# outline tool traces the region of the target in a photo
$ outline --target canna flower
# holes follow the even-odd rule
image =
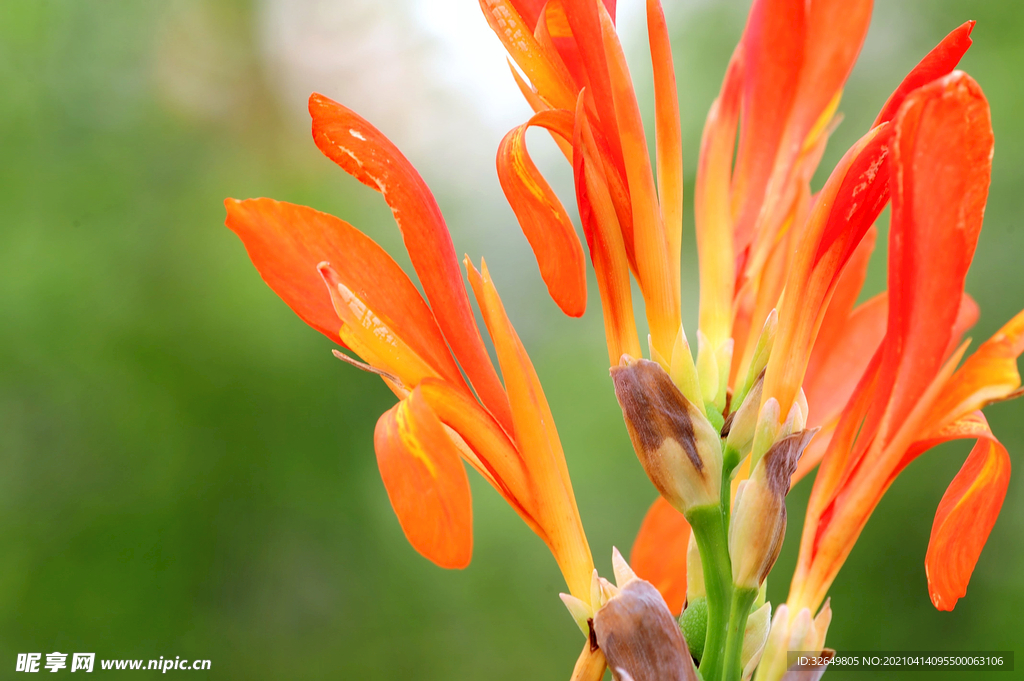
[[[792,582],[790,604],[796,607],[817,607],[882,495],[907,464],[935,445],[951,439],[974,439],[978,442],[944,496],[936,515],[925,563],[931,599],[936,608],[949,611],[966,591],[967,583],[1000,508],[1007,489],[1011,462],[1005,449],[992,434],[979,410],[989,403],[1014,396],[1020,382],[1015,360],[1024,348],[1024,313],[1019,314],[961,365],[967,346],[959,340],[978,313],[963,291],[964,281],[979,236],[990,177],[993,142],[988,104],[977,83],[964,73],[954,72],[913,91],[898,109],[891,140],[893,209],[890,236],[888,311],[886,332],[840,416],[816,476],[803,533],[798,567]]]
[[[714,489],[699,476],[712,446],[693,424],[707,424],[720,435],[721,510],[730,538],[733,590],[751,600],[772,564],[785,527],[784,491],[818,466],[788,604],[779,607],[757,679],[779,679],[779,645],[798,640],[810,650],[823,645],[831,612],[827,606],[814,617],[843,561],[883,493],[906,465],[934,444],[958,437],[978,442],[938,507],[926,561],[929,589],[935,607],[949,610],[962,594],[1007,491],[1010,459],[977,411],[986,404],[1018,395],[1017,357],[1024,348],[1024,317],[1019,315],[958,368],[966,348],[959,339],[978,317],[978,308],[962,287],[982,222],[991,168],[992,136],[987,103],[978,84],[955,68],[970,45],[971,21],[955,29],[913,69],[885,103],[870,129],[841,159],[819,192],[809,185],[837,120],[842,90],[867,34],[872,0],[756,0],[705,124],[697,173],[694,208],[700,272],[700,305],[695,358],[679,320],[678,224],[682,203],[676,86],[663,12],[657,0],[646,2],[655,89],[656,172],[652,169],[621,47],[614,33],[614,3],[595,0],[480,0],[488,21],[511,54],[513,77],[536,114],[505,137],[497,156],[498,175],[554,300],[570,315],[582,315],[586,299],[582,250],[565,209],[529,157],[523,140],[530,125],[547,128],[573,167],[577,205],[599,288],[613,382],[638,457],[661,496],[648,511],[632,550],[633,569],[660,589],[674,614],[687,603],[689,575],[699,574],[710,591],[712,578],[705,550],[687,552],[702,536],[687,514],[712,502]],[[891,200],[888,291],[856,306],[877,237],[875,222]],[[647,314],[649,362],[634,359],[640,345],[630,299],[630,277],[636,278]],[[784,482],[765,473],[775,447],[799,441]],[[714,662],[706,676],[739,674]]]
[[[240,237],[262,278],[304,321],[359,357],[335,351],[338,358],[379,375],[400,400],[377,423],[373,442],[382,479],[404,533],[416,551],[444,568],[463,568],[470,562],[472,548],[472,513],[470,491],[463,460],[484,477],[551,549],[572,594],[589,601],[593,562],[580,519],[558,434],[536,373],[502,306],[484,262],[479,271],[466,260],[470,284],[495,349],[504,384],[498,377],[478,330],[449,234],[433,196],[411,164],[383,134],[352,111],[316,93],[309,100],[315,144],[347,172],[382,194],[391,208],[424,291],[426,301],[406,274],[376,243],[344,221],[311,208],[266,199],[226,200],[227,226]]]

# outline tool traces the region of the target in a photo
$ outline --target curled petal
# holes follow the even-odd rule
[[[667,502],[664,498],[659,496],[652,505],[645,516],[633,545],[630,557],[632,567],[639,577],[648,581],[658,589],[673,615],[680,613],[686,600],[687,588],[687,551],[691,529],[684,516]]]
[[[925,561],[925,567],[931,600],[938,610],[952,610],[957,600],[965,595],[969,580],[1001,508],[1008,487],[1011,467],[1008,453],[1004,446],[994,438],[981,417],[984,430],[969,435],[957,434],[957,438],[981,435],[961,469],[951,483],[941,500],[934,520]]]
[[[443,568],[459,569],[469,565],[472,552],[472,510],[469,483],[456,446],[422,397],[414,390],[407,398],[381,416],[376,427],[374,444],[381,476],[393,508],[410,544],[425,557]]]
[[[934,48],[930,51],[906,77],[888,99],[874,122],[872,127],[893,119],[906,97],[916,89],[952,72],[972,43],[970,35],[976,22],[972,20],[966,22],[951,32]]]
[[[412,262],[441,330],[482,401],[505,428],[511,429],[511,419],[507,400],[483,342],[467,295],[450,236],[434,197],[420,175],[390,140],[368,122],[349,109],[315,92],[309,99],[314,141],[322,152],[354,177],[382,194],[387,202],[401,231]]]
[[[507,200],[518,218],[520,225],[536,256],[542,276],[553,299],[568,316],[579,317],[584,313],[586,305],[586,274],[583,250],[570,219],[561,202],[532,161],[527,150],[525,136],[530,125],[544,127],[568,140],[573,136],[573,116],[569,111],[552,111],[537,113],[526,124],[516,127],[503,138],[497,153],[497,173]]]

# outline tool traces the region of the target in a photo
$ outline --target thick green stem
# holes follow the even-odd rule
[[[711,505],[691,509],[686,515],[691,526],[700,552],[707,596],[708,614],[706,639],[700,670],[704,681],[720,681],[732,595],[732,577],[725,522],[720,505]]]
[[[741,656],[747,621],[751,607],[758,596],[759,590],[755,588],[734,587],[732,592],[731,605],[724,655],[722,681],[740,681],[743,669]]]

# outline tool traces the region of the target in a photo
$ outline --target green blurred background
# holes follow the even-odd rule
[[[329,341],[304,326],[261,282],[236,238],[223,227],[222,198],[263,195],[310,205],[352,221],[407,263],[396,229],[379,196],[354,182],[315,150],[303,111],[309,90],[322,90],[369,116],[409,154],[438,196],[459,250],[486,257],[544,383],[560,430],[586,528],[601,571],[609,574],[612,545],[627,551],[654,492],[631,452],[611,390],[596,295],[582,321],[563,318],[546,295],[528,248],[498,190],[492,156],[502,134],[527,114],[497,52],[479,65],[466,60],[477,41],[495,46],[472,0],[375,3],[366,0],[107,2],[7,0],[0,11],[0,670],[12,676],[17,652],[96,652],[99,658],[208,657],[216,679],[567,679],[581,641],[556,595],[564,586],[546,549],[490,489],[475,479],[475,557],[468,570],[447,573],[419,557],[403,538],[376,471],[371,439],[376,418],[394,402],[383,383],[331,359]],[[1024,476],[1017,474],[966,596],[951,614],[933,610],[922,565],[934,509],[970,446],[958,442],[935,450],[911,466],[884,498],[831,592],[835,616],[828,641],[841,650],[1024,650]],[[871,32],[840,109],[846,114],[822,165],[827,169],[867,127],[889,92],[921,55],[964,19],[978,19],[974,46],[962,63],[990,97],[997,140],[993,182],[985,227],[967,287],[983,309],[974,337],[983,340],[1024,305],[1024,231],[1024,3],[990,0],[889,0],[877,6]],[[689,203],[701,125],[745,18],[747,2],[666,2],[680,82]],[[1024,402],[988,408],[991,426],[1016,459],[1024,449]],[[623,0],[621,24],[641,94],[651,94],[636,3]],[[770,582],[773,602],[785,596],[808,483],[791,493],[791,536]],[[684,319],[694,329],[697,297],[691,212],[684,247]],[[567,174],[537,135],[538,154],[565,191]],[[873,266],[867,294],[884,287],[884,246]],[[445,43],[453,32],[473,32],[461,54]],[[971,678],[967,673],[933,673],[928,678]]]

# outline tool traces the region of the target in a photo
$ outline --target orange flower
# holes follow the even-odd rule
[[[426,302],[401,268],[373,241],[342,220],[306,207],[266,199],[226,200],[227,225],[240,237],[263,279],[305,322],[358,355],[363,362],[337,351],[339,357],[380,375],[401,401],[378,420],[373,444],[386,490],[408,540],[420,553],[444,568],[462,568],[469,563],[472,550],[472,515],[469,485],[460,458],[477,470],[549,546],[574,596],[589,598],[593,566],[557,432],[536,373],[499,300],[484,263],[480,272],[465,260],[473,291],[496,351],[504,386],[490,361],[472,311],[449,234],[433,196],[415,169],[389,140],[354,112],[316,93],[309,100],[315,142],[326,155],[359,180],[381,193],[391,208],[426,296]]]
[[[525,132],[531,125],[548,129],[574,169],[577,201],[600,291],[611,366],[624,354],[641,355],[633,314],[629,273],[637,279],[645,302],[651,347],[668,363],[680,328],[680,250],[682,226],[682,166],[678,103],[667,28],[659,0],[646,2],[654,72],[656,116],[657,187],[645,135],[624,54],[614,28],[615,1],[579,0],[479,0],[488,21],[529,83],[512,67],[517,84],[536,113],[530,120],[508,133],[498,150],[497,167],[502,187],[537,258],[541,274],[557,304],[570,316],[582,316],[586,302],[585,264],[582,247],[563,206],[531,160],[525,147]]]

